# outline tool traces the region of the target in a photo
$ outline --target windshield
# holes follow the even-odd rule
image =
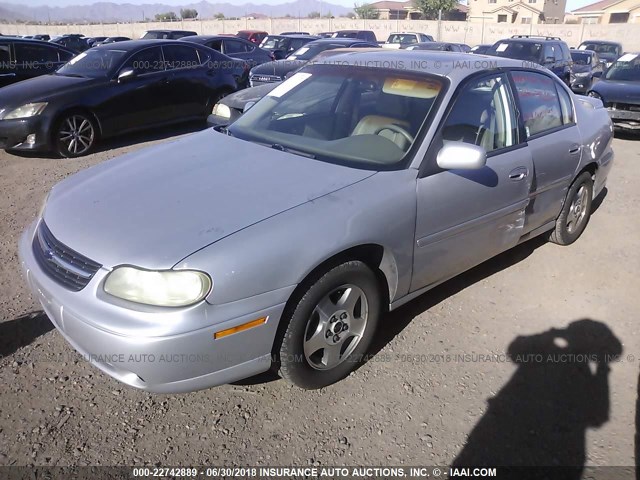
[[[352,66],[345,68],[341,65],[309,65],[275,88],[228,128],[230,134],[243,139],[304,156],[330,162],[376,169],[394,168],[403,160],[443,88],[442,80],[429,75],[374,68]]]
[[[108,76],[119,66],[122,59],[126,55],[126,51],[99,48],[88,50],[76,56],[58,70],[55,74],[67,76],[74,76],[94,78],[103,78]]]
[[[543,47],[541,43],[527,42],[500,42],[494,46],[486,53],[493,55],[510,58],[536,63],[538,63],[541,59]]]
[[[591,50],[596,52],[600,54],[609,54],[614,55],[618,53],[618,46],[614,44],[587,43],[584,43],[579,46],[579,50]]]
[[[286,49],[288,40],[290,40],[286,37],[267,36],[260,45],[260,49],[261,48],[276,50]]]
[[[608,80],[623,81],[640,81],[640,59],[637,54],[626,54],[619,58],[606,72],[605,77]]]
[[[575,65],[590,65],[591,63],[591,55],[586,53],[572,51],[571,53],[571,57]]]
[[[301,47],[293,53],[286,58],[289,60],[309,60],[316,56],[319,53],[329,49],[333,49],[337,48],[344,47],[344,45],[327,44],[320,44],[322,45],[317,45]]]
[[[399,44],[418,43],[417,36],[413,34],[393,34],[388,37],[387,43],[394,44]]]

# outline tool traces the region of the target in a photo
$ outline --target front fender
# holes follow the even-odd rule
[[[191,255],[177,264],[174,268],[191,268],[207,271],[211,276],[215,285],[206,300],[213,304],[223,304],[260,294],[297,285],[318,266],[328,259],[355,246],[370,244],[381,245],[384,250],[381,269],[387,278],[391,301],[407,293],[410,285],[414,242],[416,206],[416,170],[410,169],[390,172],[380,172],[357,183],[279,214],[233,234]]]

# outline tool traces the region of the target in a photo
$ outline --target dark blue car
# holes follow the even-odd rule
[[[600,98],[607,109],[615,127],[622,130],[640,131],[640,53],[628,53],[619,58],[603,75],[601,80],[594,85],[588,93],[589,96]]]

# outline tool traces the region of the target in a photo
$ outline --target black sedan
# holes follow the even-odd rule
[[[59,36],[53,37],[50,42],[63,46],[78,53],[87,50],[90,46],[87,41],[87,38],[80,34],[67,34]]]
[[[573,63],[570,88],[576,93],[584,94],[589,91],[592,85],[602,76],[604,68],[604,63],[599,58],[596,52],[588,50],[571,50],[571,56]]]
[[[629,53],[620,57],[603,75],[600,81],[594,84],[589,91],[587,95],[601,99],[604,105],[608,110],[615,128],[622,130],[640,131],[640,53]]]
[[[356,39],[342,38],[326,38],[312,41],[290,54],[286,59],[274,61],[257,66],[251,70],[249,80],[251,86],[257,86],[266,83],[279,82],[283,80],[289,72],[292,72],[300,68],[321,52],[341,48],[380,48],[379,44]]]
[[[64,157],[76,157],[88,153],[99,139],[146,128],[196,119],[205,119],[218,99],[236,89],[245,68],[239,62],[204,46],[169,40],[137,40],[95,47],[74,58],[55,73],[22,82],[0,89],[0,149],[23,151],[52,151]]]
[[[0,37],[0,87],[35,77],[51,73],[68,61],[76,54],[72,51],[59,45],[37,40],[24,39],[16,37]]]
[[[200,35],[196,36],[187,36],[180,39],[182,41],[197,43],[213,49],[231,57],[240,59],[248,63],[251,67],[265,63],[274,59],[273,54],[267,51],[262,49],[252,42],[238,37],[219,35]]]
[[[443,51],[460,52],[467,53],[472,49],[468,45],[464,44],[447,42],[422,42],[406,47],[406,50],[426,50]]]
[[[115,37],[108,37],[103,40],[99,42],[95,46],[108,44],[120,42],[127,41],[131,40],[131,38],[122,36],[117,36]]]
[[[487,54],[487,52],[491,49],[492,45],[493,44],[478,44],[480,45],[476,45],[470,49],[470,53],[477,54]]]
[[[264,38],[260,44],[260,48],[272,53],[275,59],[283,59],[306,44],[319,38],[319,37],[308,35],[269,35]]]

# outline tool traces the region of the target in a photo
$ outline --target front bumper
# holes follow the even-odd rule
[[[630,130],[640,130],[640,111],[634,111],[613,109],[609,107],[607,109],[615,128],[619,129]]]
[[[20,119],[0,120],[0,149],[20,151],[46,151],[50,150],[50,123],[49,119],[41,115]],[[30,143],[27,142],[29,135],[35,135],[35,141]]]
[[[571,88],[574,93],[582,94],[586,94],[591,86],[592,82],[592,78],[575,78],[571,84]]]
[[[33,254],[32,243],[37,221],[25,231],[20,241],[19,252],[24,275],[33,293],[54,325],[62,335],[84,358],[107,374],[128,385],[147,391],[159,393],[177,393],[194,391],[236,381],[268,370],[271,365],[271,350],[289,290],[279,290],[274,294],[265,294],[224,305],[212,305],[204,301],[191,307],[136,310],[106,301],[102,286],[105,277],[109,270],[102,268],[82,291],[74,292],[63,287],[50,278],[39,266]],[[263,325],[214,340],[214,333],[261,317],[269,317]],[[180,332],[176,325],[190,325],[199,324],[200,328]],[[265,306],[266,301],[273,306]]]

